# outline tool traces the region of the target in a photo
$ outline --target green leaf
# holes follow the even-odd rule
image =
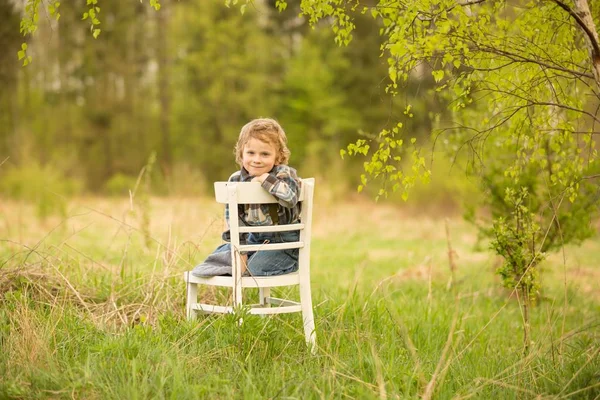
[[[96,40],[99,35],[100,35],[101,29],[94,29],[93,32],[93,36]]]
[[[396,83],[397,79],[397,70],[393,67],[389,69],[389,76],[393,83]]]
[[[283,0],[276,0],[276,7],[280,13],[281,12],[284,11],[287,7],[287,2]]]
[[[362,185],[366,185],[367,183],[367,179],[365,175],[366,174],[361,174],[360,178]]]

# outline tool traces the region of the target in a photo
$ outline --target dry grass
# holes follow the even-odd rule
[[[136,202],[126,198],[107,198],[83,197],[72,200],[69,205],[68,219],[62,220],[58,217],[51,217],[44,221],[38,221],[30,205],[4,200],[0,204],[0,254],[21,253],[30,249],[51,253],[59,259],[74,259],[85,273],[96,271],[116,276],[122,273],[128,250],[145,253],[145,262],[127,267],[134,271],[154,271],[153,283],[190,268],[220,243],[220,234],[223,228],[222,208],[209,198],[152,198],[150,202],[150,234],[156,247],[144,250],[144,233],[140,229],[140,216],[142,212]],[[333,201],[326,196],[316,198],[314,230],[315,242],[337,240],[341,243],[354,241],[355,237],[372,236],[374,242],[388,243],[380,246],[358,246],[357,251],[364,252],[364,256],[355,267],[356,272],[361,269],[361,264],[393,263],[395,259],[402,262],[402,271],[390,270],[387,275],[396,274],[396,278],[424,280],[444,278],[448,271],[447,254],[427,250],[427,244],[435,242],[447,243],[444,220],[422,216],[416,217],[401,208],[387,204],[377,204],[359,195],[346,202]],[[565,267],[548,269],[546,279],[566,281],[592,296],[598,297],[600,292],[600,277],[593,257],[582,257],[576,249],[568,248]],[[493,272],[496,258],[489,252],[474,251],[476,231],[455,216],[449,220],[457,269],[474,264]],[[582,254],[590,254],[599,250],[598,242],[584,242]],[[563,265],[562,254],[556,254],[549,259],[556,265]]]
[[[155,246],[150,249],[144,248],[143,234],[139,228],[139,210],[128,199],[79,198],[72,201],[69,207],[69,217],[65,221],[55,216],[38,222],[29,205],[6,201],[2,202],[3,217],[0,221],[0,231],[7,234],[0,238],[0,294],[22,290],[38,302],[46,304],[70,303],[75,305],[99,326],[110,327],[130,326],[141,321],[151,323],[167,310],[179,310],[181,299],[172,297],[173,290],[165,290],[181,272],[181,264],[191,266],[190,259],[205,251],[210,243],[219,241],[221,209],[205,199],[153,199],[151,203],[152,216],[151,235]],[[110,290],[99,298],[98,289],[89,278],[97,274],[110,283]],[[137,265],[134,264],[140,251],[147,257]],[[123,273],[134,275],[124,279]]]

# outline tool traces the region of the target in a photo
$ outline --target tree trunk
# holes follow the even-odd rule
[[[521,305],[523,312],[523,341],[524,346],[523,351],[526,356],[529,353],[531,340],[530,337],[530,320],[529,311],[530,299],[528,287],[525,285],[521,284],[521,291],[522,301]]]
[[[578,21],[580,28],[584,31],[584,35],[590,56],[592,69],[598,90],[600,87],[600,43],[598,33],[590,11],[589,5],[587,0],[574,0],[574,11],[581,21]]]
[[[0,1],[0,18],[3,22],[0,28],[0,47],[4,50],[0,54],[0,87],[3,88],[0,92],[0,164],[13,152],[10,141],[15,136],[15,116],[17,112],[18,101],[17,80],[19,66],[22,62],[17,62],[15,56],[22,40],[18,34],[19,24],[18,14],[16,10],[10,2]]]
[[[167,35],[169,12],[167,6],[156,13],[157,19],[157,51],[158,73],[158,87],[160,107],[160,125],[161,137],[160,166],[165,177],[169,178],[172,162],[170,132],[170,111],[171,105],[169,91],[169,69]]]

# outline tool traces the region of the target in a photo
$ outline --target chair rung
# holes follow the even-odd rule
[[[261,314],[276,314],[296,312],[301,312],[301,306],[299,303],[280,299],[276,299],[289,304],[283,304],[278,307],[256,307],[259,305],[250,305],[249,313],[254,315]],[[191,305],[191,309],[205,313],[233,313],[233,307],[229,306],[212,305],[199,303]]]
[[[267,304],[268,303],[272,305],[288,307],[286,306],[293,306],[300,305],[300,303],[299,302],[290,300],[271,297],[266,297]]]
[[[300,282],[300,277],[298,272],[288,274],[272,276],[242,277],[241,280],[242,287],[247,288],[274,287],[287,286],[298,285]]]
[[[209,305],[209,304],[196,303],[191,306],[192,309],[198,311],[208,313],[232,313],[234,309],[230,306]]]
[[[271,251],[276,250],[295,249],[304,247],[304,242],[297,242],[275,243],[271,243],[252,245],[240,245],[238,248],[239,251]]]
[[[250,314],[258,315],[265,314],[277,314],[297,312],[301,312],[301,305],[294,305],[292,306],[287,306],[267,308],[250,308]]]
[[[262,226],[247,226],[239,227],[239,233],[252,233],[275,232],[279,232],[292,231],[304,229],[304,223],[299,223],[297,224],[278,225]]]

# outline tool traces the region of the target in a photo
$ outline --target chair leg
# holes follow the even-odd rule
[[[267,301],[267,297],[270,297],[270,294],[271,288],[267,287],[262,287],[260,288],[259,289],[259,304],[264,307],[269,307],[271,306],[269,302]],[[267,317],[267,315],[265,314],[261,314],[262,319]]]
[[[234,312],[242,311],[241,310],[242,305],[243,307],[243,292],[241,282],[241,278],[238,279],[240,280],[234,281],[234,285],[232,289],[233,291],[232,295],[233,299],[233,308]],[[243,318],[239,318],[238,323],[240,327],[244,322]]]
[[[300,284],[300,297],[304,331],[307,344],[309,347],[312,354],[316,354],[316,337],[314,317],[312,305],[310,282],[305,282]]]
[[[242,306],[243,302],[243,296],[241,282],[239,282],[234,286],[233,291],[233,298],[234,308],[238,308]]]
[[[270,304],[267,300],[267,297],[271,296],[270,295],[270,289],[272,288],[266,287],[264,287],[259,288],[259,304],[263,306],[270,306]]]
[[[194,319],[197,315],[195,310],[192,309],[193,305],[197,303],[197,284],[188,281],[189,275],[186,279],[187,294],[186,309],[186,316],[188,320]]]

